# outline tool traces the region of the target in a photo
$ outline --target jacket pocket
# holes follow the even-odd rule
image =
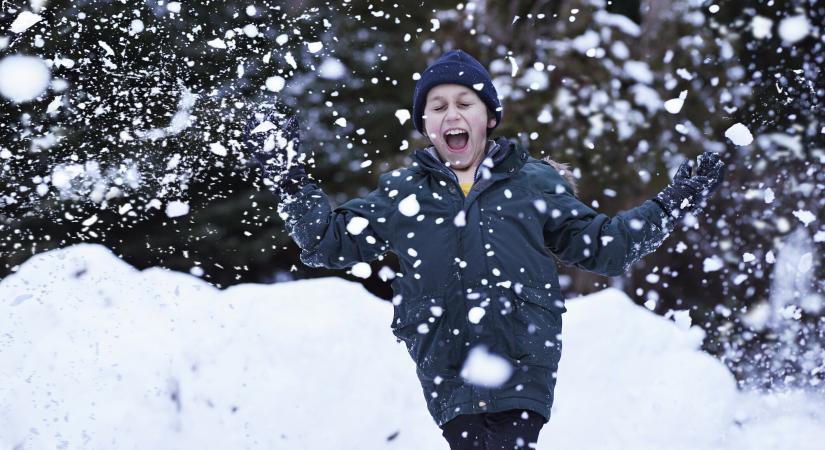
[[[526,287],[513,287],[513,293],[515,306],[513,316],[514,350],[514,354],[523,361],[551,368],[557,365],[560,356],[561,348],[562,315],[566,310],[560,290]]]
[[[394,306],[394,313],[392,327],[393,333],[399,340],[404,342],[410,355],[420,368],[437,366],[434,356],[434,345],[441,333],[439,327],[445,312],[443,297],[427,297],[422,299],[407,299]]]
[[[560,320],[562,315],[566,310],[563,297],[560,290],[556,289],[547,289],[522,286],[518,285],[513,287],[514,294],[517,300],[516,304],[517,308],[524,305],[526,303],[545,310],[550,313],[555,317]]]

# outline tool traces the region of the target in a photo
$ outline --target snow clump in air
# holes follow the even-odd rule
[[[329,57],[324,59],[318,68],[318,71],[321,78],[333,80],[343,79],[347,73],[347,68],[341,61],[335,58]]]
[[[227,48],[226,44],[223,40],[219,38],[215,38],[215,39],[208,41],[207,44],[211,47],[221,49],[225,49]]]
[[[306,44],[309,52],[312,53],[316,53],[322,50],[323,48],[323,43],[321,42],[310,42]]]
[[[365,218],[361,217],[353,217],[348,223],[346,227],[347,231],[353,235],[360,235],[363,231],[369,224],[369,220]]]
[[[36,23],[42,20],[42,16],[32,13],[28,11],[22,11],[17,17],[10,26],[9,31],[16,33],[22,33]]]
[[[368,278],[372,273],[371,266],[367,263],[363,262],[359,262],[352,266],[351,271],[353,276],[364,279]]]
[[[757,39],[763,39],[771,36],[771,30],[773,23],[771,19],[761,16],[757,15],[753,17],[753,18],[750,24],[753,36]]]
[[[678,98],[667,100],[664,104],[665,109],[672,114],[676,114],[680,112],[684,104],[684,99],[685,101],[688,91],[686,90],[682,90]]]
[[[399,121],[402,126],[406,121],[410,119],[411,116],[409,111],[406,109],[400,109],[395,112],[395,116]]]
[[[168,217],[173,218],[183,216],[189,214],[189,205],[187,202],[177,201],[172,201],[167,204],[165,211]]]
[[[736,123],[725,131],[725,137],[726,137],[737,146],[745,146],[751,144],[753,141],[753,136],[749,130],[746,126],[740,123]]]
[[[210,143],[210,152],[218,156],[226,156],[227,154],[227,149],[221,143],[217,142],[213,143]]]
[[[775,199],[775,195],[774,191],[770,188],[766,188],[764,194],[764,201],[769,204],[773,202]]]
[[[462,210],[457,213],[458,214],[454,217],[453,222],[456,227],[462,227],[466,226],[466,221],[465,212]]]
[[[721,258],[715,255],[711,256],[713,257],[705,258],[703,262],[703,271],[707,273],[708,272],[712,272],[721,270],[724,264]]]
[[[45,92],[49,85],[51,74],[44,61],[38,57],[17,54],[3,58],[0,62],[0,95],[16,103],[21,103],[33,100]]]
[[[284,78],[276,75],[268,78],[265,83],[268,90],[274,92],[279,92],[285,87],[286,81]]]
[[[408,217],[412,217],[418,214],[420,210],[420,206],[416,198],[416,194],[411,194],[399,202],[398,209],[403,215]]]
[[[468,319],[471,323],[476,324],[480,323],[481,319],[482,319],[486,312],[484,308],[476,306],[470,309],[468,313]]]
[[[804,226],[808,226],[812,222],[816,220],[816,216],[808,210],[804,210],[800,209],[800,210],[793,211],[793,215],[802,222]]]
[[[509,362],[504,358],[488,351],[485,346],[480,345],[471,349],[460,373],[462,377],[470,383],[489,388],[495,388],[500,386],[506,382],[512,374],[513,369]]]
[[[797,16],[786,17],[779,23],[778,30],[779,35],[786,44],[793,44],[805,38],[810,32],[810,25],[807,19],[804,15],[795,15]]]

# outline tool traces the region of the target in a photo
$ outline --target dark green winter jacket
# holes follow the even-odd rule
[[[305,185],[296,197],[282,201],[278,209],[290,234],[302,250],[301,261],[312,267],[345,268],[359,262],[368,262],[391,250],[399,257],[401,274],[393,282],[394,300],[393,333],[405,343],[415,363],[429,410],[439,427],[457,415],[521,408],[535,411],[549,419],[561,350],[562,315],[566,310],[560,289],[554,256],[564,263],[607,276],[621,275],[636,260],[658,247],[672,229],[672,222],[655,202],[648,201],[613,218],[597,213],[573,196],[571,186],[546,162],[532,158],[523,146],[501,137],[489,143],[471,191],[465,198],[454,173],[442,163],[433,148],[415,150],[412,165],[380,175],[378,188],[365,197],[351,200],[332,210],[325,194],[314,184]],[[460,374],[469,350],[478,346],[509,361],[513,372],[504,384],[492,387],[469,383]],[[475,324],[468,319],[468,311],[478,305],[485,313]]]

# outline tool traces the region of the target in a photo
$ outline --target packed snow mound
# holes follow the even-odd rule
[[[0,401],[0,448],[167,449],[223,448],[336,449],[448,449],[437,427],[428,415],[411,360],[390,333],[391,305],[374,297],[357,284],[333,278],[268,285],[240,285],[222,291],[193,276],[157,268],[138,271],[101,246],[84,244],[36,255],[0,283]],[[695,328],[687,330],[636,305],[621,292],[612,289],[568,302],[564,323],[563,352],[553,416],[540,437],[538,449],[718,449],[773,448],[815,449],[825,438],[821,406],[803,393],[770,396],[737,392],[733,378],[720,362],[698,350],[703,334]]]
[[[736,402],[737,391],[735,378],[718,360],[700,350],[704,333],[700,328],[681,329],[676,324],[634,304],[622,291],[608,289],[569,303],[563,326],[563,361],[559,369],[554,418],[548,425],[547,433],[556,436],[556,448],[610,448],[618,442],[646,443],[643,448],[673,448],[680,442],[687,442],[690,448],[711,448],[714,440],[728,429]],[[610,424],[611,433],[592,433],[592,424]],[[687,421],[685,413],[692,415]],[[578,433],[569,432],[578,428]]]

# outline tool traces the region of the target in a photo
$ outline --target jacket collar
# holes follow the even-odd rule
[[[521,168],[528,158],[527,150],[512,140],[502,137],[492,140],[488,140],[484,158],[476,171],[474,179],[477,183],[480,179],[487,179],[496,175],[495,178],[511,176]],[[422,169],[426,171],[443,173],[448,175],[458,183],[457,177],[453,171],[448,168],[442,160],[433,146],[415,150],[411,156],[412,160]]]

